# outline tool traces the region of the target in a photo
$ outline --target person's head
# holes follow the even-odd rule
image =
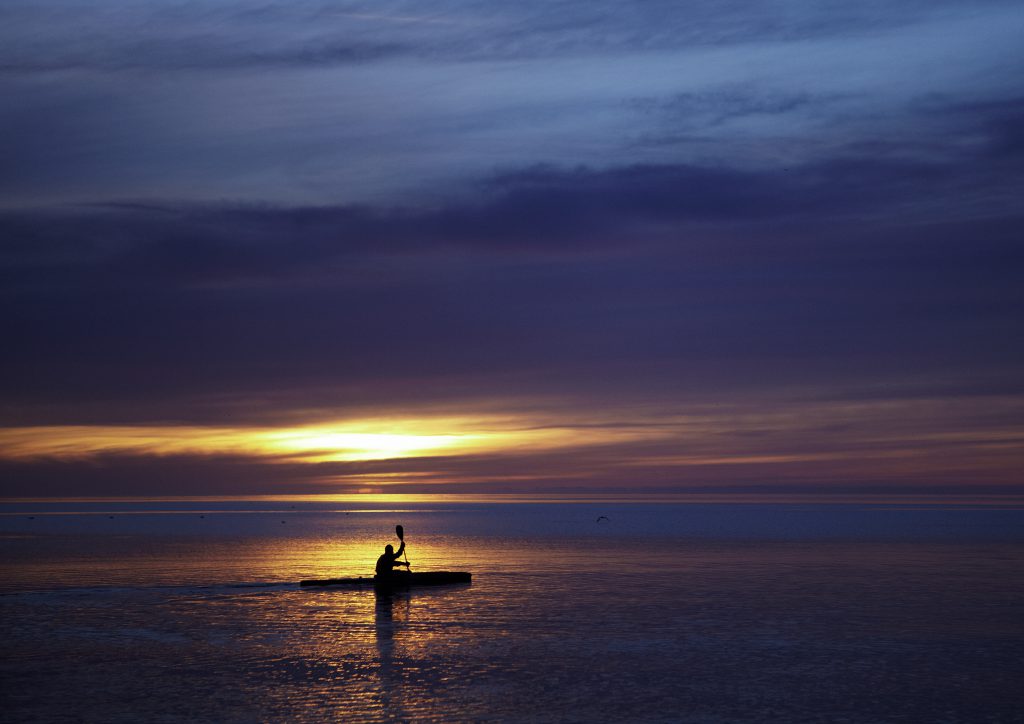
[[[388,543],[385,547],[385,553],[389,554],[393,554],[394,549],[392,545]]]

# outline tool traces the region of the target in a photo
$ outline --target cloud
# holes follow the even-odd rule
[[[326,462],[289,455],[233,454],[227,449],[217,453],[217,439],[206,440],[207,454],[83,449],[76,454],[60,434],[89,435],[89,429],[57,431],[42,445],[61,451],[49,456],[41,449],[29,457],[13,454],[7,443],[34,445],[32,429],[9,432],[0,447],[0,476],[5,482],[2,493],[10,496],[208,494],[399,492],[479,492],[750,493],[856,494],[883,495],[945,492],[963,495],[1019,493],[1021,396],[996,401],[980,399],[805,403],[782,407],[757,404],[694,406],[688,415],[664,415],[654,408],[618,411],[628,418],[600,419],[596,426],[562,417],[560,428],[541,426],[542,432],[562,432],[555,446],[526,444],[486,450],[465,450],[421,456]],[[131,445],[173,434],[173,429],[140,427],[124,433]]]
[[[0,259],[0,276],[9,313],[0,326],[9,350],[0,368],[7,419],[138,414],[157,420],[223,414],[259,416],[276,411],[388,404],[471,404],[499,397],[592,399],[612,394],[640,399],[738,396],[807,385],[862,390],[880,382],[896,387],[931,379],[953,388],[1010,383],[1024,356],[1019,325],[1024,262],[1018,242],[1024,221],[1010,203],[1017,176],[1012,162],[996,170],[987,147],[948,164],[846,159],[762,172],[674,165],[605,169],[535,167],[490,178],[476,198],[432,208],[290,207],[263,205],[109,205],[0,214],[0,235],[9,240]],[[989,198],[983,216],[960,193]]]
[[[296,66],[320,67],[380,60],[401,56],[460,62],[646,52],[684,48],[825,40],[907,28],[947,19],[963,10],[956,2],[870,3],[816,3],[788,0],[741,6],[714,2],[651,2],[638,9],[611,2],[527,2],[499,6],[474,0],[461,0],[433,3],[427,12],[415,3],[390,3],[387,9],[363,3],[286,2],[197,4],[161,2],[141,4],[112,0],[93,4],[85,14],[75,2],[9,3],[6,5],[0,72],[26,73],[65,70],[126,71],[179,71]],[[992,2],[973,5],[973,13],[1001,11],[1008,3]]]
[[[62,2],[6,4],[0,30],[0,88],[11,101],[1,112],[0,335],[0,423],[11,425],[281,424],[374,414],[436,414],[441,410],[601,411],[656,403],[669,412],[704,403],[786,405],[803,400],[991,399],[1019,392],[1023,355],[1022,154],[1018,7],[1010,3],[812,4],[786,0],[751,7],[708,2],[630,7],[607,3],[450,3],[367,8],[359,3],[127,3],[105,0],[81,18]],[[601,475],[599,466],[582,467],[539,456],[531,468],[525,459],[445,462],[466,479],[501,469],[561,485]],[[652,466],[629,473],[667,481],[682,466],[667,450],[647,450]],[[794,477],[814,475],[809,458]]]
[[[10,100],[0,112],[1,187],[7,207],[125,199],[264,200],[293,205],[377,204],[434,206],[496,170],[539,166],[609,168],[670,165],[766,171],[777,166],[826,163],[846,150],[864,155],[883,149],[891,160],[943,161],[971,142],[970,129],[947,112],[921,109],[921,99],[944,97],[946,104],[998,102],[1019,91],[1010,80],[1023,71],[1016,34],[1020,10],[1003,2],[965,8],[941,4],[886,8],[874,3],[853,7],[786,2],[751,8],[710,3],[658,4],[656,11],[577,3],[503,6],[473,2],[442,5],[428,16],[408,5],[383,14],[355,4],[293,3],[191,5],[129,4],[108,0],[81,17],[64,4],[15,4],[0,27],[0,91]]]
[[[344,280],[347,285],[365,286],[403,284],[433,261],[444,260],[430,271],[442,275],[507,266],[510,260],[575,263],[609,256],[681,253],[700,246],[700,260],[761,250],[831,254],[885,254],[898,263],[902,252],[869,240],[850,241],[848,233],[831,228],[817,250],[807,247],[807,238],[840,221],[915,234],[923,227],[957,245],[940,224],[969,233],[963,225],[975,224],[1013,256],[1003,239],[1017,224],[1015,199],[1024,191],[1016,130],[1024,116],[1019,98],[998,103],[945,106],[950,114],[960,116],[974,138],[974,145],[943,157],[925,160],[901,157],[893,150],[852,147],[832,157],[808,163],[751,168],[685,163],[637,164],[610,167],[538,165],[497,173],[480,181],[473,190],[426,207],[383,205],[292,206],[263,203],[114,202],[0,212],[0,229],[6,241],[0,252],[0,271],[9,290],[40,286],[128,288],[157,282],[172,285],[276,284],[292,278]],[[739,241],[738,230],[751,241]]]

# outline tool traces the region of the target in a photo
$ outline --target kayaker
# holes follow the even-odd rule
[[[389,544],[385,546],[384,552],[377,560],[375,571],[377,576],[388,576],[392,575],[394,566],[404,566],[408,567],[410,563],[396,560],[403,554],[405,547],[404,539],[401,545],[397,552],[395,552],[393,546]]]

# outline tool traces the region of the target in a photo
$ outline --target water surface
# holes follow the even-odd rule
[[[950,722],[1021,721],[1024,699],[1018,692],[1024,654],[1024,512],[985,506],[586,504],[470,504],[447,501],[384,506],[326,501],[163,501],[23,502],[0,505],[2,669],[5,721],[509,720],[527,721]],[[300,589],[298,579],[368,573],[397,522],[405,525],[413,570],[472,570],[474,583],[379,597],[369,590]]]

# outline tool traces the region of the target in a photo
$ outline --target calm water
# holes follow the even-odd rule
[[[153,503],[6,503],[0,511],[3,721],[358,721],[993,722],[1024,721],[1024,511],[979,508],[858,506],[626,504],[416,504],[380,506],[318,502],[178,502]],[[301,578],[367,574],[398,522],[405,525],[413,570],[472,570],[474,583],[381,597],[367,590],[304,590],[294,584]]]

